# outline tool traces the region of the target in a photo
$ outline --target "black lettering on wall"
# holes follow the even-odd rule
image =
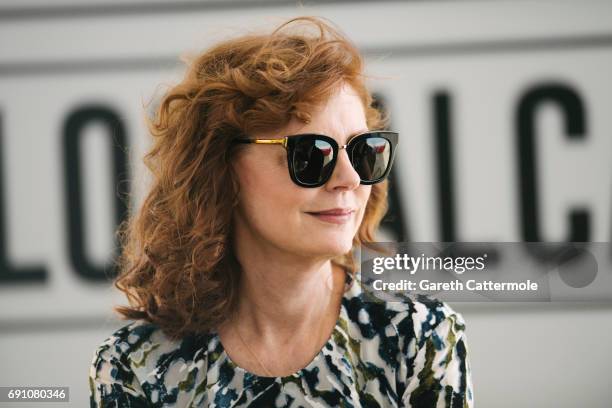
[[[66,193],[66,219],[68,223],[67,229],[69,238],[69,259],[78,275],[88,280],[95,281],[104,281],[114,277],[117,273],[114,262],[118,249],[117,244],[113,258],[103,265],[97,265],[89,259],[85,251],[88,234],[84,230],[83,200],[82,193],[82,179],[79,153],[84,134],[82,131],[86,125],[95,122],[101,123],[108,129],[109,141],[112,145],[112,160],[113,184],[117,190],[113,191],[115,224],[113,232],[127,216],[128,209],[127,198],[129,193],[127,185],[128,178],[127,167],[127,138],[125,128],[118,114],[109,107],[95,105],[80,107],[70,113],[65,122],[63,132],[63,145],[65,169]]]
[[[451,127],[450,97],[448,93],[439,91],[435,93],[433,97],[434,113],[433,123],[435,136],[435,149],[437,169],[438,187],[438,206],[439,222],[441,241],[446,242],[452,242],[456,240],[455,219],[455,214],[453,168],[452,142]]]
[[[520,200],[522,227],[522,238],[528,242],[536,242],[543,241],[540,230],[539,195],[538,181],[536,172],[537,146],[535,130],[537,120],[536,113],[538,107],[545,103],[553,103],[560,108],[564,121],[566,136],[571,139],[586,139],[586,128],[585,111],[581,98],[575,90],[564,84],[545,84],[528,89],[521,98],[518,105],[516,122],[517,126],[517,140],[518,144],[517,157],[519,166]],[[569,231],[567,241],[584,242],[589,241],[589,215],[587,209],[575,208],[569,211]]]
[[[526,90],[519,101],[516,113],[516,123],[517,157],[519,173],[519,194],[521,217],[521,229],[522,239],[527,242],[539,242],[544,241],[540,229],[540,214],[538,176],[536,170],[536,162],[538,155],[536,134],[537,110],[542,104],[551,103],[559,108],[564,122],[565,136],[571,139],[586,139],[586,117],[583,102],[577,91],[566,84],[560,83],[549,83],[535,86]],[[567,242],[588,242],[590,234],[589,230],[590,218],[588,211],[583,208],[571,208],[568,215],[569,227]],[[565,248],[551,249],[547,251],[540,251],[532,254],[542,260],[556,258]]]
[[[47,269],[43,266],[15,267],[9,260],[7,254],[7,230],[5,222],[6,218],[5,202],[6,204],[4,182],[4,162],[2,149],[4,140],[2,117],[0,112],[0,284],[24,284],[45,282],[48,276]]]
[[[478,249],[471,246],[469,250],[461,246],[456,231],[454,178],[453,180],[454,168],[452,122],[452,112],[451,97],[447,91],[436,91],[433,96],[433,122],[435,146],[435,159],[438,183],[438,204],[441,242],[455,243],[452,245],[445,247],[439,256],[467,256],[475,258],[486,252],[489,266],[496,265],[499,261],[500,254],[493,245],[484,245]]]

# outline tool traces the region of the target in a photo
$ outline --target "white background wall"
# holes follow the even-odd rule
[[[146,188],[146,175],[140,162],[147,144],[143,121],[144,103],[181,76],[180,55],[201,50],[214,42],[249,29],[268,29],[288,17],[311,13],[332,19],[366,54],[369,73],[380,78],[371,82],[372,89],[382,94],[391,110],[393,126],[401,135],[397,177],[402,189],[402,206],[412,241],[440,241],[432,119],[432,94],[442,91],[451,95],[457,239],[468,241],[521,241],[515,141],[516,103],[527,88],[553,82],[569,86],[581,96],[586,112],[586,138],[576,143],[566,139],[558,109],[553,104],[542,107],[538,117],[538,163],[542,236],[547,241],[567,240],[567,212],[570,207],[585,207],[590,212],[590,240],[609,242],[612,229],[611,209],[612,95],[612,2],[549,1],[311,2],[302,7],[278,1],[202,2],[170,6],[164,1],[105,2],[103,7],[95,0],[56,3],[11,0],[0,3],[0,129],[2,153],[6,258],[13,266],[42,265],[47,269],[47,281],[32,284],[0,282],[0,385],[70,386],[71,406],[87,406],[87,372],[95,346],[122,324],[112,316],[110,307],[124,300],[106,284],[96,284],[81,278],[70,261],[62,138],[63,123],[73,109],[91,103],[115,109],[125,126],[129,144],[134,193],[139,200]],[[478,407],[609,407],[612,400],[609,341],[612,336],[612,304],[606,302],[530,304],[452,304],[466,319]],[[81,155],[88,257],[103,263],[112,251],[113,209],[107,130],[102,126],[88,126]]]

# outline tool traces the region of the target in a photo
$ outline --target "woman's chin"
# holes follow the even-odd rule
[[[317,242],[317,252],[325,255],[331,257],[335,257],[343,255],[351,251],[352,247],[352,240],[346,242],[341,241],[329,242],[321,241]]]
[[[343,255],[351,251],[355,232],[353,228],[347,228],[343,230],[329,231],[325,229],[305,229],[301,237],[300,246],[309,253],[330,256],[334,256],[332,257]]]

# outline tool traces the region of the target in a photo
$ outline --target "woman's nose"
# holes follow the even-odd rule
[[[346,148],[342,148],[337,151],[339,152],[333,172],[330,178],[326,184],[327,188],[332,189],[338,189],[338,188],[351,190],[357,188],[360,184],[360,176],[355,170],[352,165]]]

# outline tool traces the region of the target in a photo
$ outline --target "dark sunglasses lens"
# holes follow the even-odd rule
[[[295,177],[302,183],[310,185],[319,185],[330,175],[333,170],[334,149],[329,142],[315,137],[303,137],[295,145],[293,157],[293,165]]]
[[[385,174],[389,165],[391,154],[391,144],[386,138],[374,136],[362,139],[357,141],[352,151],[352,164],[362,180],[367,181],[375,181],[381,179]]]

